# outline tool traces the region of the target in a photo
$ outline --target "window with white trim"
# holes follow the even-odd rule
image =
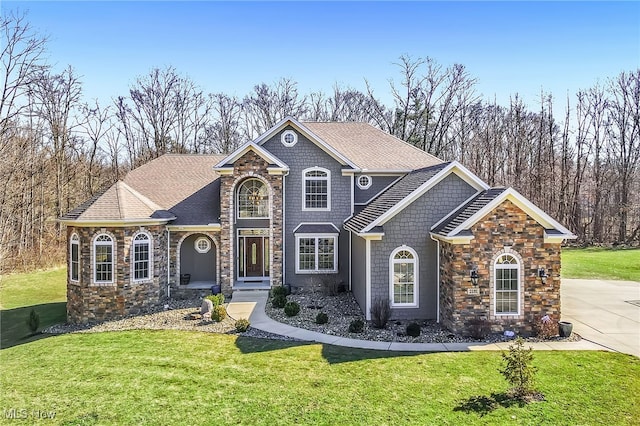
[[[303,171],[303,210],[330,210],[330,172],[326,169],[316,167],[311,169],[307,169]]]
[[[93,248],[94,252],[93,261],[94,259],[94,283],[113,283],[114,257],[114,247],[113,240],[108,234],[99,234],[94,240]]]
[[[70,248],[69,259],[70,263],[69,267],[70,281],[79,281],[79,236],[75,233],[71,235],[70,244]]]
[[[390,257],[390,285],[391,307],[418,307],[418,257],[416,252],[408,246],[403,246],[394,250]]]
[[[494,303],[496,315],[515,315],[519,314],[520,294],[520,277],[518,260],[513,255],[507,254],[503,254],[496,259],[494,266]]]
[[[134,237],[132,254],[133,258],[133,281],[149,280],[151,276],[151,240],[149,235],[145,233],[139,233]]]
[[[200,237],[195,240],[194,245],[195,250],[199,253],[203,254],[209,252],[211,248],[211,241],[206,237]]]
[[[357,184],[360,189],[365,190],[371,187],[372,183],[372,180],[370,176],[366,175],[359,175],[357,179]]]
[[[301,234],[296,236],[296,273],[326,273],[337,272],[337,235],[317,235]]]
[[[238,218],[269,218],[269,199],[267,186],[260,179],[248,179],[241,184],[238,190]]]
[[[288,147],[292,147],[296,144],[298,140],[298,136],[295,132],[291,130],[286,130],[288,131],[283,132],[281,136],[281,142],[284,146]]]

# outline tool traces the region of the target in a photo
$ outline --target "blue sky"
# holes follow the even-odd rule
[[[532,109],[536,109],[541,88],[554,94],[563,109],[566,95],[640,66],[640,2],[353,2],[185,2],[1,1],[2,12],[17,8],[28,11],[28,19],[38,31],[49,36],[50,63],[60,70],[71,64],[82,77],[85,98],[108,102],[113,97],[126,94],[136,77],[147,73],[151,68],[171,65],[191,78],[207,92],[221,92],[243,96],[256,84],[273,82],[283,76],[298,81],[301,93],[319,90],[330,92],[335,82],[364,91],[366,77],[380,98],[389,100],[388,79],[400,79],[399,69],[394,64],[402,53],[417,57],[431,57],[444,66],[461,62],[478,81],[477,93],[506,104],[510,95],[518,92]]]

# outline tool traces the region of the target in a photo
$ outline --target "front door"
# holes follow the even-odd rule
[[[263,253],[263,237],[245,237],[246,269],[246,277],[262,277],[264,274]]]

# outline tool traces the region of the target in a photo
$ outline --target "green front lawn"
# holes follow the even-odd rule
[[[42,335],[31,336],[31,332],[26,323],[32,308],[40,315],[40,329],[66,321],[66,268],[59,268],[50,270],[8,275],[0,278],[0,349],[37,339],[42,338]]]
[[[168,331],[129,331],[123,332],[61,336],[29,343],[0,351],[2,402],[4,411],[13,407],[55,413],[54,424],[346,424],[537,424],[635,424],[640,416],[640,406],[634,402],[640,391],[640,359],[631,356],[601,352],[536,352],[534,362],[538,369],[538,386],[547,400],[522,406],[505,400],[507,384],[497,370],[501,366],[500,354],[495,352],[416,354],[360,350],[316,344],[305,344],[201,333]]]
[[[601,279],[635,281],[640,282],[640,249],[611,249],[593,247],[580,249],[568,248],[562,250],[562,278],[568,278]]]

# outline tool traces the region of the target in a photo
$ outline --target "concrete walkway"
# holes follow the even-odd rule
[[[571,279],[563,279],[561,287],[562,319],[573,323],[573,330],[585,340],[596,342],[602,346],[619,352],[640,356],[640,283],[628,281]]]
[[[263,331],[306,341],[356,348],[397,351],[442,352],[493,350],[507,350],[510,342],[490,343],[412,343],[382,342],[353,339],[325,334],[290,326],[273,320],[266,315],[265,308],[268,296],[268,291],[236,291],[228,305],[227,310],[229,316],[234,319],[249,318],[252,327]],[[587,340],[582,340],[575,342],[543,342],[527,343],[535,350],[612,350]]]

